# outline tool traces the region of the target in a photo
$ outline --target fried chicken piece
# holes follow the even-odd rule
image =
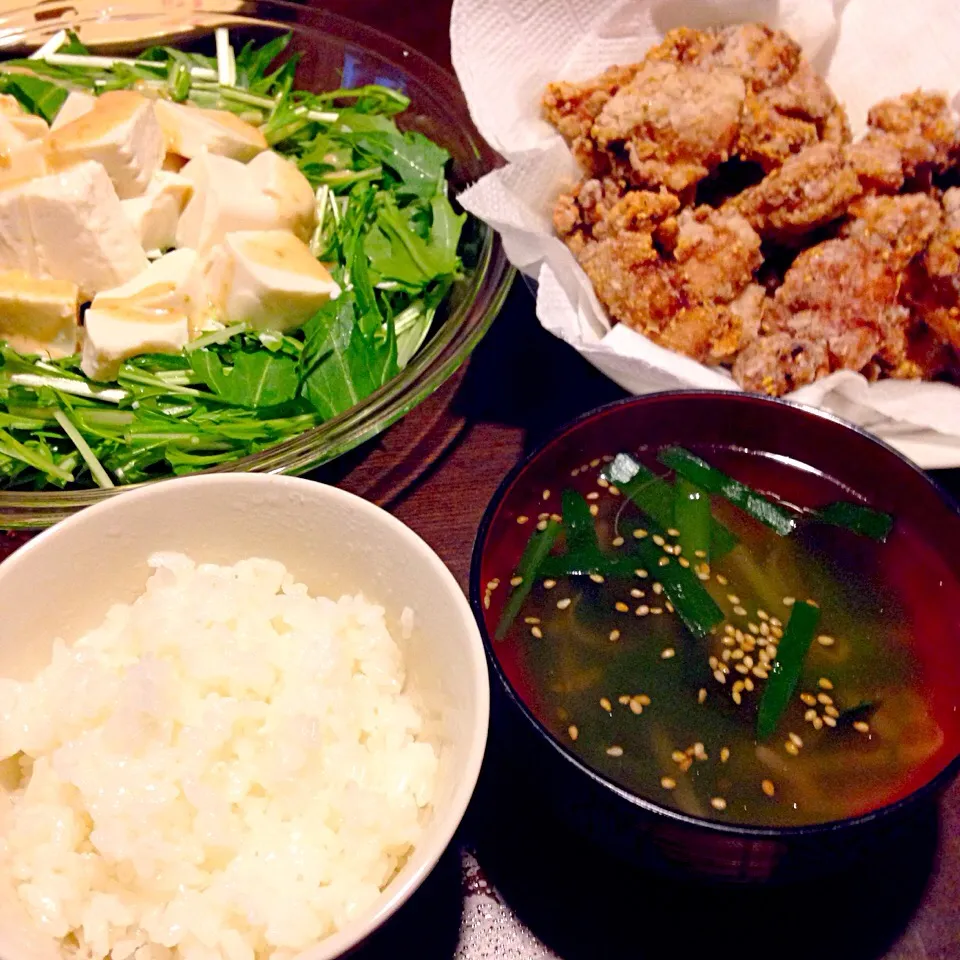
[[[743,387],[776,394],[787,388],[794,389],[831,370],[848,369],[874,375],[904,368],[913,324],[910,312],[899,300],[906,268],[932,238],[941,220],[938,203],[923,194],[896,196],[868,196],[851,204],[852,218],[841,227],[840,235],[801,252],[787,271],[781,286],[765,305],[761,337],[740,356],[734,366],[734,376]],[[793,364],[791,351],[799,349],[800,368],[762,367],[763,360]]]
[[[853,218],[843,225],[840,232],[841,237],[856,239],[876,247],[888,267],[896,271],[903,271],[913,258],[926,248],[941,226],[942,212],[939,202],[925,194],[907,194],[898,196],[868,195],[851,204],[849,212]]]
[[[574,154],[587,172],[602,175],[609,171],[609,161],[596,147],[590,136],[591,127],[604,106],[619,89],[633,78],[641,67],[640,63],[624,66],[613,66],[598,76],[581,83],[560,81],[549,84],[542,100],[543,115],[570,144]]]
[[[602,108],[591,129],[592,138],[599,148],[615,155],[626,155],[627,164],[618,168],[637,186],[647,188],[664,186],[675,192],[680,192],[707,176],[709,172],[730,156],[738,134],[741,109],[745,93],[743,81],[732,71],[712,70],[666,62],[646,63],[631,81],[619,89]]]
[[[740,132],[735,152],[744,159],[760,163],[767,172],[804,147],[825,140],[842,144],[850,139],[846,115],[826,83],[803,58],[799,45],[783,32],[773,30],[761,24],[746,24],[715,30],[698,31],[685,28],[670,31],[661,43],[647,54],[647,60],[659,60],[704,68],[732,70],[745,82],[746,94]]]
[[[754,271],[758,269],[762,261],[760,237],[740,214],[730,209],[717,210],[703,206],[685,210],[677,218],[678,229],[677,240],[673,252],[679,282],[686,295],[695,302],[732,302],[752,281]]]
[[[948,344],[934,331],[924,323],[916,323],[908,336],[906,353],[902,361],[895,367],[885,371],[887,377],[901,379],[930,379],[955,370],[957,365],[957,356],[953,348]]]
[[[817,227],[825,225],[843,215],[849,206],[863,192],[853,167],[847,162],[842,148],[833,143],[823,142],[807,148],[786,160],[781,167],[766,177],[758,184],[745,190],[727,204],[738,210],[763,237],[783,242],[789,242]]]
[[[801,63],[802,55],[800,46],[786,34],[756,22],[703,31],[683,27],[669,31],[661,43],[648,52],[646,59],[712,68],[717,67],[732,70],[742,78],[748,90],[757,93],[786,82],[797,70]]]
[[[781,396],[817,380],[830,372],[829,358],[826,344],[822,341],[797,338],[786,332],[779,332],[753,340],[738,356],[732,368],[733,379],[746,390],[777,396]]]
[[[908,180],[924,181],[931,173],[944,170],[960,145],[960,128],[944,94],[918,91],[876,104],[868,113],[868,131],[861,140],[850,148],[849,156],[865,186],[877,190],[896,191]]]
[[[705,207],[683,211],[676,219],[666,197],[676,202],[669,194],[638,191],[629,193],[594,231],[595,239],[585,245],[578,259],[611,317],[651,337],[655,341],[699,359],[715,362],[732,357],[743,345],[744,337],[754,336],[760,320],[756,291],[747,292],[761,259],[759,237],[738,213]],[[665,227],[673,242],[672,254],[662,254],[653,237]]]
[[[912,263],[907,274],[903,299],[913,312],[915,317],[924,323],[939,337],[955,349],[960,349],[960,188],[951,188],[944,193],[942,200],[943,218],[926,251]]]
[[[822,141],[838,144],[849,143],[850,135],[846,114],[823,79],[805,61],[800,63],[795,73],[783,83],[746,98],[736,152],[742,159],[759,163],[768,173],[804,148]]]
[[[561,194],[556,201],[553,213],[553,222],[556,231],[576,255],[592,236],[595,225],[603,220],[625,193],[625,186],[622,181],[607,177],[602,179],[591,178],[581,181],[570,192]]]

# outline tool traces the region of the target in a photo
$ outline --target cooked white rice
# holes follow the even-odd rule
[[[402,654],[386,628],[383,610],[359,596],[314,599],[278,562],[252,558],[230,567],[196,565],[183,555],[156,554],[145,593],[132,604],[112,607],[103,624],[70,646],[57,640],[50,665],[30,684],[0,679],[0,757],[19,757],[24,776],[15,793],[0,852],[3,866],[35,922],[82,957],[148,960],[251,960],[255,957],[289,957],[366,911],[415,845],[432,793],[438,759],[432,746],[420,739],[423,718],[405,689]]]

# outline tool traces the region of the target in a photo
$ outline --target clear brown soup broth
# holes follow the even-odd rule
[[[960,668],[956,651],[960,627],[960,588],[943,560],[900,520],[884,544],[826,525],[803,523],[796,535],[784,539],[716,496],[712,512],[739,538],[737,549],[713,563],[705,585],[728,617],[706,640],[694,639],[651,587],[656,575],[595,583],[584,577],[559,579],[551,590],[539,579],[497,652],[509,677],[538,718],[589,766],[636,794],[685,813],[746,825],[793,826],[831,821],[862,814],[906,795],[954,759],[959,736]],[[743,690],[739,707],[731,698],[733,682],[745,677],[731,668],[723,686],[715,678],[708,658],[723,657],[726,622],[748,634],[763,623],[758,611],[787,624],[787,598],[813,599],[822,609],[817,634],[835,638],[831,646],[813,642],[797,688],[775,734],[758,745],[755,719],[764,681],[750,673],[754,691]],[[777,499],[805,508],[857,497],[830,478],[795,463],[732,449],[694,448],[714,466]],[[531,490],[530,515],[559,508],[560,489],[571,486],[584,495],[599,493],[596,521],[602,547],[608,550],[619,532],[629,550],[632,529],[644,522],[635,506],[597,485],[598,469],[558,477],[548,504]],[[842,715],[836,727],[815,727],[800,693],[825,694],[833,703],[815,703],[821,722],[829,705]],[[875,706],[858,716],[870,730],[857,730],[843,711],[866,702]],[[704,747],[686,770],[672,756],[699,743]],[[659,473],[654,451],[641,450],[635,456]],[[803,742],[796,754],[786,745],[792,732]],[[643,695],[650,703],[623,704],[619,698]],[[509,574],[498,573],[504,584],[495,609],[504,602]],[[532,636],[529,618],[539,618],[540,639]],[[664,611],[637,616],[641,605]],[[660,784],[665,776],[677,784],[670,790]]]

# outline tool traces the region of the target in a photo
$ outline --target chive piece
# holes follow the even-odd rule
[[[649,470],[628,454],[620,453],[600,475],[616,486],[625,497],[633,502],[658,528],[651,531],[662,534],[674,524],[674,493],[669,482]],[[713,559],[718,559],[737,547],[738,540],[730,530],[712,517],[711,524],[709,553]]]
[[[796,526],[796,519],[789,511],[748,487],[713,467],[706,462],[683,448],[674,446],[662,449],[658,455],[659,461],[686,479],[707,491],[721,496],[782,536],[791,534]]]
[[[770,669],[770,674],[759,705],[757,723],[757,738],[763,740],[774,732],[797,685],[807,653],[813,640],[820,615],[819,607],[805,601],[798,601],[793,606],[783,637],[778,645],[776,658]]]
[[[674,487],[674,527],[680,532],[679,541],[684,555],[694,564],[700,561],[709,561],[709,552],[711,537],[711,518],[709,494],[682,477],[678,477]]]
[[[893,519],[891,515],[873,509],[864,505],[847,501],[839,501],[827,505],[812,514],[812,519],[827,524],[845,529],[881,542],[886,540],[893,527]]]
[[[585,555],[596,554],[600,556],[600,552],[594,519],[590,512],[588,503],[582,495],[571,489],[564,489],[561,498],[561,509],[568,550],[571,554]]]
[[[502,640],[519,611],[525,599],[529,594],[540,566],[549,553],[561,530],[561,524],[551,519],[544,530],[535,530],[525,548],[515,574],[522,578],[522,582],[513,589],[506,604],[495,632],[495,639]]]
[[[621,493],[629,499],[644,513],[658,524],[661,532],[672,526],[674,513],[674,497],[669,483],[651,471],[629,455],[621,453],[617,455],[612,463],[602,472],[602,476],[620,489]]]

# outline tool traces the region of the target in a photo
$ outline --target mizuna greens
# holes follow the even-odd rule
[[[134,59],[92,56],[73,34],[56,38],[29,58],[0,65],[0,92],[14,96],[26,109],[52,121],[70,89],[96,93],[132,87],[149,95],[230,111],[261,128],[271,148],[294,161],[316,189],[317,226],[309,247],[328,265],[344,293],[317,313],[296,336],[251,332],[239,325],[216,330],[191,343],[182,355],[146,355],[125,362],[115,383],[97,384],[80,373],[79,356],[52,361],[0,348],[0,486],[37,489],[126,484],[228,462],[288,439],[354,406],[401,371],[419,349],[462,267],[458,250],[465,216],[456,214],[447,196],[447,152],[417,132],[401,132],[393,119],[410,104],[402,93],[380,85],[313,93],[293,89],[297,56],[284,57],[290,35],[235,51],[221,29],[215,56],[153,46]]]

